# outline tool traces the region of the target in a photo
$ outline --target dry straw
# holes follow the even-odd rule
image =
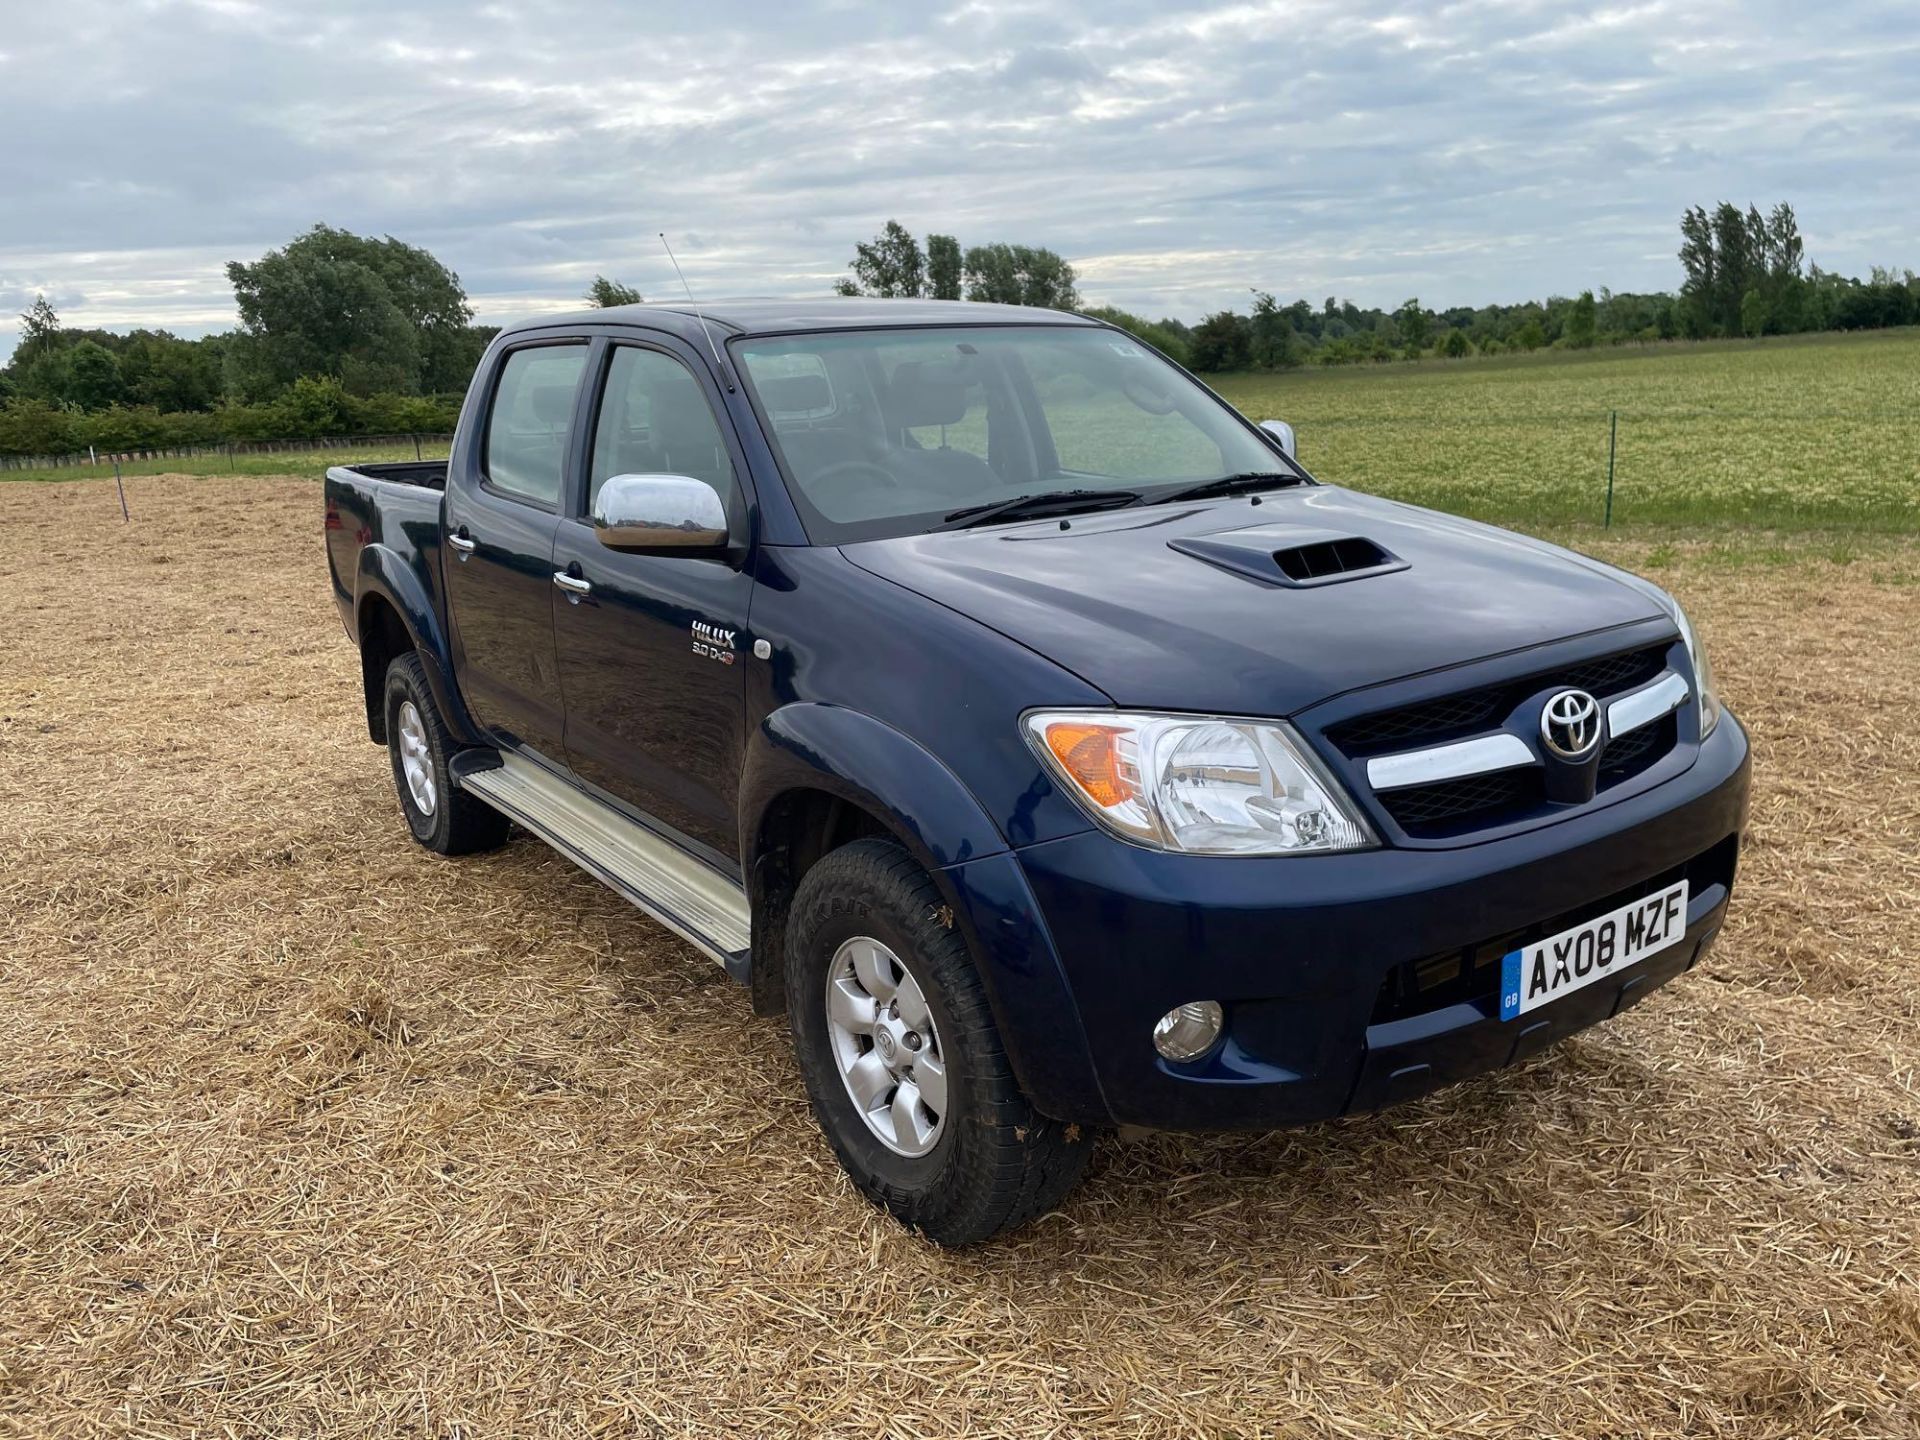
[[[329,601],[310,481],[130,479],[131,527],[97,484],[0,489],[0,1433],[23,1435],[1502,1435],[1882,1436],[1920,1433],[1920,1097],[1915,1094],[1920,808],[1920,593],[1911,549],[1850,565],[1672,565],[1762,757],[1739,907],[1712,961],[1631,1014],[1530,1064],[1399,1111],[1287,1135],[1110,1142],[1067,1208],[1001,1245],[951,1256],[903,1233],[851,1194],[810,1120],[780,1025],[754,1019],[717,970],[535,842],[452,863],[409,845],[359,716],[356,666]]]

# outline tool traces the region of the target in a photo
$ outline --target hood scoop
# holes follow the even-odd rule
[[[1289,525],[1265,525],[1206,536],[1180,538],[1168,542],[1170,548],[1231,572],[1266,584],[1294,588],[1316,587],[1407,569],[1410,564],[1367,537],[1329,530]]]

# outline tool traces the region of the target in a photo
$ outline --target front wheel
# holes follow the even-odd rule
[[[788,929],[785,984],[795,1048],[816,1115],[843,1167],[862,1191],[905,1223],[947,1247],[976,1243],[1025,1223],[1055,1207],[1079,1179],[1091,1150],[1090,1134],[1034,1112],[1012,1073],[977,972],[932,880],[903,850],[888,841],[867,839],[836,849],[808,871],[797,892]]]

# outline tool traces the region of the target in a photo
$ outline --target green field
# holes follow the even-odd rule
[[[412,444],[356,446],[349,442],[307,449],[293,448],[267,453],[214,454],[147,459],[123,463],[121,470],[125,476],[146,476],[163,474],[210,475],[320,475],[331,465],[416,459]],[[0,470],[0,481],[70,481],[101,478],[111,481],[115,470],[110,462],[93,466]],[[447,443],[423,440],[419,454],[427,459],[446,458]]]
[[[1646,527],[1920,533],[1920,330],[1731,343],[1669,346],[1215,377],[1219,391],[1254,419],[1280,417],[1297,425],[1302,460],[1323,480],[1518,527],[1565,533],[1599,525],[1605,515],[1610,411],[1618,413],[1613,525],[1630,536]],[[308,452],[143,460],[126,473],[317,474],[328,464],[413,457],[412,449],[347,447]],[[0,472],[2,479],[66,480],[113,474],[106,468]]]
[[[1619,412],[1614,524],[1920,532],[1920,330],[1824,335],[1731,344],[1665,346],[1486,360],[1444,361],[1218,378],[1215,387],[1253,419],[1286,418],[1298,428],[1301,460],[1322,480],[1523,528],[1562,528],[1601,523],[1605,508],[1610,410]]]

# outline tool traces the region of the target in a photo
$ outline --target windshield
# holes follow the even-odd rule
[[[814,542],[832,544],[934,530],[956,512],[1061,490],[1088,492],[1085,509],[1101,508],[1104,492],[1136,492],[1143,503],[1227,475],[1297,472],[1218,400],[1125,333],[1098,327],[1015,326],[820,333],[744,340],[736,348]]]

